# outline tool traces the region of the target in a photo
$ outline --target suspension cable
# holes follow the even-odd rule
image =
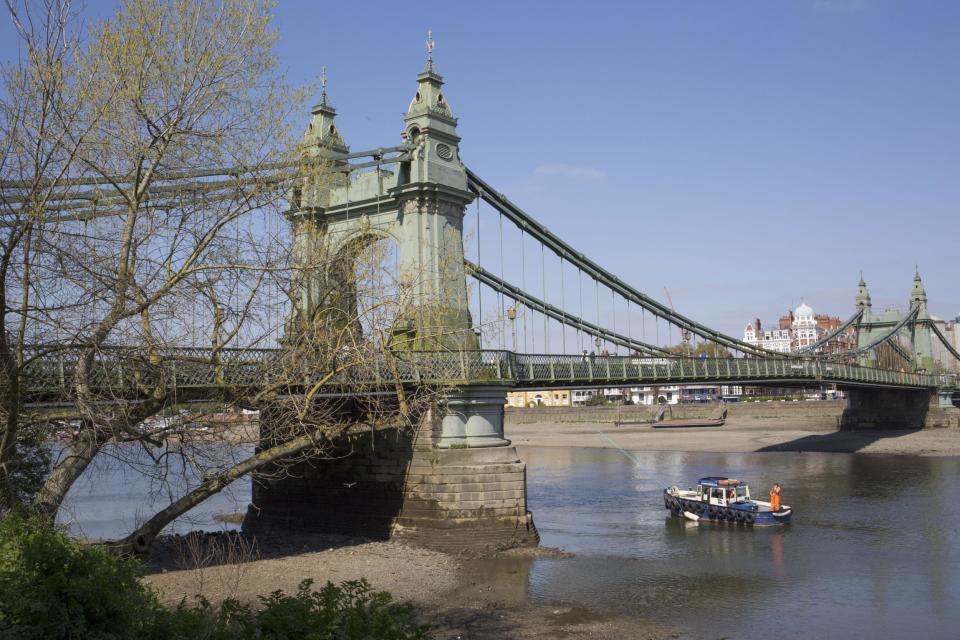
[[[517,226],[525,229],[557,254],[567,253],[573,263],[587,271],[590,276],[603,281],[604,285],[611,288],[657,315],[673,320],[679,327],[701,335],[709,340],[756,355],[783,358],[784,354],[745,343],[741,340],[722,333],[675,312],[665,305],[634,289],[581,253],[577,252],[537,221],[524,212],[502,195],[496,192],[473,172],[467,169],[468,187],[479,194],[490,204],[502,212]]]
[[[596,308],[596,313],[597,325],[601,326],[600,311],[599,280],[594,279],[595,286]],[[596,336],[596,347],[598,351],[600,348],[600,343],[599,336]]]
[[[518,287],[501,280],[491,273],[479,266],[466,261],[465,266],[467,273],[482,283],[505,294],[512,299],[548,316],[552,319],[572,325],[581,325],[596,335],[604,337],[610,341],[628,348],[632,348],[649,355],[663,356],[670,354],[654,345],[630,339],[625,336],[614,334],[609,330],[577,317],[571,317],[561,313],[556,307],[536,298]]]
[[[559,259],[560,265],[561,299],[561,307],[562,313],[565,313],[565,296],[564,273],[564,267],[565,263],[562,257]],[[566,325],[563,321],[561,325],[562,347],[562,352],[567,354],[566,343]]]
[[[612,323],[612,328],[614,333],[616,333],[616,320],[615,297],[615,293],[611,289],[611,301]],[[614,348],[614,353],[616,353],[616,348]]]
[[[478,345],[482,350],[483,347],[483,328],[484,324],[483,309],[483,289],[481,286],[478,290],[478,304],[479,322]],[[481,242],[480,219],[480,203],[483,198],[477,198],[476,213],[477,251],[477,263],[481,264]],[[379,196],[378,198],[378,208],[379,206]]]
[[[500,276],[502,280],[504,276],[504,263],[503,240],[503,213],[499,211],[499,248],[500,270]],[[501,332],[502,338],[501,345],[505,342],[506,324],[506,313],[504,303],[504,295],[502,291],[499,292],[500,306]],[[515,349],[515,345],[511,348]]]
[[[579,298],[579,317],[583,319],[583,302],[582,279],[582,269],[578,267],[578,276]],[[578,349],[582,351],[587,351],[583,348],[582,339],[582,335],[583,327],[581,322],[578,328]]]
[[[521,272],[521,285],[524,290],[526,290],[525,264],[525,241],[524,230],[521,228],[521,259],[522,265]],[[530,353],[527,347],[527,314],[523,313],[523,331],[524,353]]]
[[[543,244],[541,242],[541,283],[542,297],[545,302],[547,301],[545,282],[545,257]],[[543,313],[544,333],[544,350],[546,353],[550,353],[550,347],[548,321],[547,315]]]

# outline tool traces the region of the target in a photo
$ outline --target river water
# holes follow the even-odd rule
[[[659,620],[692,638],[960,638],[960,499],[960,459],[853,454],[628,452],[612,449],[517,447],[528,466],[528,500],[544,545],[572,553],[571,557],[526,559],[514,558],[475,561],[472,571],[507,598],[546,603],[561,601],[586,607],[600,614]],[[787,527],[758,529],[719,524],[696,524],[670,516],[663,507],[662,488],[674,484],[687,487],[706,475],[724,475],[748,481],[755,496],[762,497],[775,480],[783,486],[783,502],[794,507],[794,522]],[[167,487],[125,466],[107,464],[87,475],[71,490],[65,515],[76,533],[95,538],[121,535],[149,510],[149,493],[162,502]],[[242,511],[249,499],[249,482],[240,482],[231,492],[217,496],[170,527],[174,531],[223,528],[214,518],[217,513]]]
[[[191,466],[188,461],[173,455],[164,456],[158,466],[154,461],[164,452],[159,449],[146,450],[137,444],[112,445],[106,447],[71,488],[58,515],[58,521],[69,527],[71,535],[92,539],[110,539],[122,537],[132,531],[148,517],[185,493],[186,488],[197,484],[197,475],[190,472]],[[251,498],[250,480],[241,480],[205,501],[167,527],[164,533],[186,533],[193,530],[216,530],[237,529],[239,525],[222,523],[218,516],[245,512]],[[247,457],[253,451],[253,446],[236,446],[216,445],[203,452],[205,463],[224,463]],[[161,467],[165,473],[156,473]]]
[[[544,545],[575,553],[571,558],[535,560],[527,570],[528,598],[539,601],[571,601],[604,613],[652,618],[673,625],[695,638],[960,638],[960,504],[960,459],[862,455],[858,454],[623,452],[613,449],[522,448],[521,457],[527,461],[529,502]],[[717,524],[696,524],[669,515],[663,507],[662,488],[674,484],[687,487],[706,475],[724,475],[750,481],[754,496],[761,497],[775,480],[783,486],[783,503],[794,507],[793,525],[759,529]]]

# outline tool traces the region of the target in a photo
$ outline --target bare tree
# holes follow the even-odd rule
[[[437,400],[448,363],[438,356],[433,383],[411,392],[403,382],[431,364],[413,359],[398,319],[422,315],[425,301],[412,295],[419,274],[401,274],[385,242],[320,243],[317,250],[294,256],[289,229],[279,224],[287,193],[323,190],[350,177],[340,167],[293,143],[287,125],[305,94],[289,88],[277,70],[269,1],[125,1],[115,15],[91,29],[83,47],[68,38],[69,6],[46,0],[46,57],[37,57],[35,77],[14,73],[5,78],[2,194],[4,334],[0,349],[5,409],[3,475],[8,478],[24,460],[15,447],[26,399],[35,399],[31,377],[40,364],[58,357],[72,411],[58,419],[78,423],[33,500],[39,511],[53,519],[70,488],[96,456],[111,456],[133,465],[146,454],[149,474],[172,498],[123,541],[121,548],[143,551],[169,522],[250,471],[281,478],[300,462],[324,457],[336,439],[354,430],[414,425]],[[181,403],[172,369],[214,376],[207,384],[223,392],[207,405],[210,412],[232,403],[260,408],[267,429],[252,456],[192,428],[197,412],[144,429],[144,420]],[[307,307],[293,298],[307,280],[329,284]],[[247,349],[279,344],[283,349],[243,364]],[[245,386],[231,376],[236,367],[254,367],[257,379]],[[49,109],[51,126],[37,128],[40,108]],[[29,415],[29,424],[49,423],[51,414]],[[280,311],[291,313],[284,327],[276,320]],[[24,27],[21,37],[37,39]]]
[[[226,448],[221,459],[210,455],[210,440],[183,433],[165,452],[174,452],[182,466],[191,469],[199,481],[114,546],[125,551],[144,552],[166,525],[237,479],[258,470],[262,479],[283,478],[302,462],[318,463],[329,456],[336,443],[351,432],[389,428],[413,429],[437,402],[446,388],[444,366],[451,360],[438,353],[434,369],[405,350],[405,337],[394,330],[398,319],[409,313],[413,303],[412,286],[398,277],[395,260],[384,242],[358,246],[333,254],[321,252],[313,256],[309,264],[297,264],[298,270],[336,272],[351,271],[351,305],[343,304],[343,289],[329,289],[303,324],[290,328],[283,351],[262,369],[263,381],[242,394],[261,411],[261,437],[259,449],[244,458],[239,447]],[[428,383],[409,391],[403,382],[410,380],[410,366],[420,367]]]
[[[233,343],[256,344],[266,331],[253,307],[263,283],[282,267],[283,252],[264,250],[259,226],[281,206],[288,165],[295,156],[286,117],[302,103],[303,92],[290,89],[277,69],[270,15],[273,3],[230,0],[202,3],[152,0],[123,3],[115,15],[91,29],[84,48],[71,35],[69,5],[65,1],[45,0],[40,20],[11,0],[8,11],[19,28],[26,54],[4,77],[2,182],[4,239],[0,261],[5,329],[0,348],[4,376],[5,424],[0,443],[0,468],[5,479],[15,471],[23,398],[21,382],[31,360],[69,347],[73,355],[71,397],[82,425],[46,478],[35,503],[52,518],[68,490],[107,441],[141,437],[136,425],[173,401],[163,377],[145,377],[134,395],[124,388],[106,389],[96,381],[110,345],[140,345],[137,361],[158,365],[165,348],[195,342],[197,325],[210,328],[211,358]],[[209,167],[238,166],[242,168],[211,179]],[[201,316],[190,328],[178,311],[189,308]],[[114,351],[111,367],[123,367]]]
[[[69,0],[47,0],[37,3],[6,0],[8,14],[20,38],[22,54],[17,62],[2,69],[3,99],[0,103],[0,175],[4,181],[0,198],[0,322],[0,370],[2,374],[2,430],[0,434],[0,507],[28,499],[46,470],[46,457],[38,424],[23,415],[23,389],[26,368],[35,353],[28,353],[27,343],[40,337],[40,319],[55,314],[70,314],[70,302],[58,299],[56,281],[50,279],[48,269],[57,259],[45,252],[46,238],[57,231],[46,224],[46,212],[67,180],[68,173],[77,167],[80,149],[101,115],[94,109],[89,109],[90,85],[79,72],[80,49],[77,34],[70,29],[72,17]]]

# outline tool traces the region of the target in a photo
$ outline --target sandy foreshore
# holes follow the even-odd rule
[[[955,427],[914,430],[877,430],[839,431],[837,425],[843,406],[840,402],[819,403],[774,403],[752,406],[730,406],[726,423],[719,427],[701,427],[655,428],[650,424],[602,422],[582,423],[554,421],[547,415],[537,422],[508,419],[505,433],[516,446],[585,447],[609,448],[616,446],[631,450],[729,452],[797,451],[940,456],[960,456],[960,428]],[[690,417],[677,410],[678,418]]]
[[[258,597],[279,589],[292,594],[303,579],[311,578],[316,588],[326,583],[365,578],[375,589],[389,591],[398,600],[411,602],[419,608],[421,620],[431,626],[434,640],[501,640],[526,637],[532,640],[614,638],[661,640],[678,637],[674,631],[642,620],[602,617],[586,608],[568,603],[532,604],[527,599],[527,572],[535,556],[565,555],[549,549],[507,551],[493,558],[475,559],[421,549],[394,542],[367,541],[331,536],[310,536],[291,541],[273,540],[245,562],[203,567],[191,561],[190,554],[174,552],[172,542],[159,542],[150,563],[150,573],[143,578],[171,606],[200,594],[215,604],[228,597],[255,603]]]

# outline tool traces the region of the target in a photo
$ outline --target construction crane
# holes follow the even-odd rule
[[[682,344],[686,345],[690,342],[692,335],[690,331],[686,329],[681,329]],[[671,310],[676,315],[676,310],[673,303],[672,298],[668,289],[664,284],[664,290],[670,306]]]

